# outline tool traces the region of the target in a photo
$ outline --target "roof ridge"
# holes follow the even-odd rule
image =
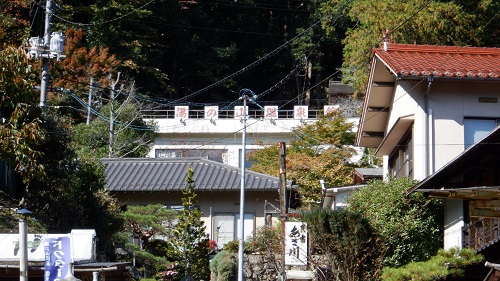
[[[474,54],[481,55],[479,54],[490,55],[500,55],[500,48],[492,47],[483,47],[461,46],[455,46],[433,45],[421,45],[411,44],[391,43],[387,43],[387,50],[384,50],[384,48],[377,48],[375,52],[380,52],[403,51],[410,52],[433,53],[445,53],[468,54]]]
[[[178,157],[166,158],[144,157],[139,157],[137,158],[101,158],[101,161],[106,162],[146,162],[144,161],[151,162],[166,162],[185,161],[190,160],[195,161],[206,160],[210,160],[203,157]]]

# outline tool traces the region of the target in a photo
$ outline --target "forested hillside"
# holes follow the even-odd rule
[[[199,103],[217,103],[233,101],[239,97],[236,93],[242,88],[248,88],[258,93],[268,91],[260,102],[280,100],[282,104],[290,99],[298,99],[294,104],[303,102],[305,89],[320,82],[341,66],[342,47],[340,41],[346,28],[350,25],[346,15],[334,14],[336,25],[342,36],[326,36],[321,27],[320,3],[316,1],[204,1],[142,0],[90,1],[63,1],[54,12],[54,30],[82,30],[81,38],[73,38],[79,31],[67,33],[67,42],[78,41],[77,45],[88,48],[108,48],[107,55],[115,55],[120,64],[117,69],[130,79],[135,81],[140,93],[163,104],[173,101],[177,104],[188,103],[195,106]],[[39,5],[30,7],[30,21],[34,22],[30,36],[43,36],[43,2]],[[61,81],[68,79],[68,67],[55,73],[54,84],[84,90],[88,88]],[[313,89],[312,103],[323,104],[318,99],[323,99],[324,84]],[[307,69],[312,67],[312,74],[308,78]],[[74,60],[70,54],[67,61]]]
[[[358,93],[363,91],[371,49],[379,44],[385,31],[391,31],[391,37],[398,43],[492,46],[499,46],[498,16],[499,2],[490,0],[472,1],[433,1],[429,0],[407,1],[332,0],[324,1],[311,0],[265,1],[260,0],[208,1],[154,0],[69,0],[55,2],[53,9],[53,31],[66,31],[68,61],[54,64],[63,65],[62,69],[55,66],[53,85],[87,92],[90,76],[104,84],[110,71],[121,71],[124,77],[135,82],[139,92],[161,106],[188,103],[193,106],[209,103],[222,104],[236,99],[240,88],[248,88],[262,95],[260,104],[270,103],[283,105],[293,99],[293,104],[308,103],[307,90],[311,90],[311,106],[322,105],[325,99],[324,90],[329,79],[354,82]],[[45,10],[45,1],[16,0],[4,2],[4,36],[0,41],[24,43],[30,35],[43,37]],[[77,47],[87,51],[78,57]],[[86,70],[75,72],[79,68]]]

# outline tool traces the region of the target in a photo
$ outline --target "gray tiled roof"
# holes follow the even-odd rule
[[[361,175],[366,176],[381,177],[383,176],[383,172],[382,168],[355,168],[355,172],[356,171]]]
[[[194,173],[195,188],[199,191],[236,191],[241,189],[241,179],[240,168],[231,166],[201,158],[107,158],[101,160],[105,165],[105,171],[107,183],[105,188],[111,191],[118,192],[153,191],[151,192],[164,191],[179,191],[186,187],[186,178],[188,169],[191,167]],[[251,191],[274,190],[278,190],[279,186],[279,178],[250,171],[245,171],[246,183],[246,190]]]

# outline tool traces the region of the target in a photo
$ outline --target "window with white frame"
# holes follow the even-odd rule
[[[413,173],[413,150],[412,127],[406,133],[400,142],[389,157],[389,172],[391,176],[396,177],[412,177]]]
[[[464,143],[465,149],[478,142],[496,128],[500,123],[500,119],[491,119],[469,118],[464,118]]]
[[[209,160],[221,163],[225,163],[226,153],[227,155],[227,149],[155,149],[155,158],[165,158],[188,157],[203,157]]]
[[[217,247],[220,249],[227,243],[231,241],[235,240],[239,238],[240,229],[239,222],[239,213],[215,213],[213,217],[213,228],[214,239],[217,243]],[[253,234],[254,228],[254,217],[253,213],[244,213],[244,235],[245,239]]]

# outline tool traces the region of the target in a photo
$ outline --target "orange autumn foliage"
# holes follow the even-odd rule
[[[106,85],[108,80],[107,78],[108,74],[116,72],[120,63],[114,54],[110,54],[108,48],[94,46],[90,49],[84,46],[83,42],[84,38],[84,32],[80,29],[76,30],[70,27],[65,33],[65,51],[66,59],[60,61],[54,64],[53,75],[55,78],[53,84],[54,87],[61,87],[76,90],[87,90],[89,86],[90,78],[93,77],[95,82]]]

